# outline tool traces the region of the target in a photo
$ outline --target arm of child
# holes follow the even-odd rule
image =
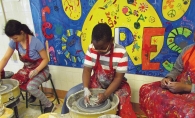
[[[11,57],[14,51],[11,47],[8,47],[7,51],[6,52],[2,59],[1,59],[1,61],[0,61],[0,72],[3,70],[3,68],[6,66],[7,63]],[[1,77],[1,75],[0,76]],[[0,73],[1,74],[1,73]]]
[[[43,49],[39,51],[40,57],[41,55],[42,60],[40,64],[36,69],[32,70],[29,74],[29,78],[31,78],[37,75],[42,69],[48,65],[49,60],[45,49]]]
[[[98,96],[98,103],[100,103],[106,100],[111,94],[115,92],[120,85],[124,77],[124,74],[126,73],[118,73],[116,72],[115,76],[112,82],[109,86],[104,93],[101,94],[101,92]]]

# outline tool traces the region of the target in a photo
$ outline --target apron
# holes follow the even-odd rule
[[[110,70],[105,70],[103,69],[99,60],[100,58],[100,54],[97,54],[97,58],[96,63],[94,67],[93,72],[94,72],[90,79],[90,84],[89,88],[100,88],[107,89],[108,87],[112,82],[114,78],[115,74],[115,70],[113,69],[113,65],[112,65],[114,45],[113,44],[111,48],[110,55],[109,53],[110,59],[109,66]],[[132,106],[130,100],[131,96],[131,92],[129,84],[124,80],[121,83],[121,85],[119,87],[115,92],[115,93],[119,98],[119,110],[117,114],[123,118],[136,118],[136,116],[133,110],[132,111]]]
[[[146,114],[149,118],[195,118],[195,93],[180,93],[174,94],[171,92],[165,89],[163,89],[159,86],[161,86],[161,82],[154,82],[152,83],[143,85],[140,89],[140,102],[141,108]],[[192,84],[193,82],[195,85],[195,77],[193,73],[195,73],[190,69],[190,65],[189,60],[191,56],[195,49],[195,46],[194,46],[186,62],[185,64],[184,62],[184,68],[181,74],[177,77],[177,81],[180,82],[184,82],[188,84]]]
[[[1,79],[4,79],[5,77],[5,73],[4,68],[1,72]]]
[[[16,49],[18,52],[19,57],[20,61],[22,61],[24,64],[23,68],[18,71],[17,73],[12,76],[12,79],[15,79],[19,81],[19,84],[20,88],[27,88],[24,86],[26,86],[29,81],[30,83],[31,78],[30,80],[29,75],[30,72],[38,67],[42,61],[42,59],[41,58],[36,60],[34,60],[30,59],[29,54],[29,37],[27,34],[26,39],[27,39],[26,44],[26,54],[22,56],[19,52],[18,48],[18,44],[16,41]],[[46,78],[44,71],[43,72],[44,69],[38,73],[43,73],[43,74],[45,77]],[[47,65],[46,67],[48,67]]]

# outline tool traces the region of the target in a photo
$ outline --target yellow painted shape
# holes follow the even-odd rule
[[[127,52],[133,63],[136,65],[142,64],[142,55],[143,37],[143,33],[144,27],[162,27],[162,24],[158,15],[152,5],[145,0],[137,0],[137,5],[135,6],[130,4],[130,5],[124,2],[120,2],[120,8],[123,8],[127,6],[131,9],[132,12],[137,11],[139,11],[139,16],[133,15],[128,16],[124,15],[121,11],[119,18],[117,27],[127,27],[132,33],[132,34],[137,36],[135,40],[136,40],[135,42],[140,46],[139,50],[134,49],[134,52],[132,52],[132,51],[134,44],[134,43],[126,47]],[[154,45],[157,45],[157,52],[152,52],[150,55],[150,59],[152,59],[156,57],[162,48],[164,41],[164,36],[158,37],[160,36],[153,36],[153,38],[157,38],[158,39],[156,44]],[[139,9],[139,8],[142,3],[142,5],[144,4],[148,6],[147,10],[145,12],[141,12]],[[140,24],[140,28],[135,30],[134,23],[138,21]],[[136,57],[140,59],[136,60],[133,58]],[[128,23],[128,18],[130,18],[130,20]],[[152,42],[152,38],[151,41],[151,45],[153,45]],[[154,20],[152,23],[151,20]],[[140,36],[140,39],[137,37]],[[154,19],[151,19],[152,18]]]
[[[162,12],[165,19],[172,21],[175,21],[182,17],[186,12],[188,9],[191,2],[191,0],[163,0],[162,8]]]
[[[79,38],[82,34],[82,32],[78,30],[77,29],[76,34]]]
[[[67,35],[68,37],[72,35],[70,30],[67,30]]]
[[[126,39],[126,34],[124,33],[120,33],[120,40],[123,41]]]
[[[67,39],[63,37],[61,38],[62,42],[67,42]]]
[[[98,0],[94,5],[88,14],[88,16],[86,18],[82,28],[82,33],[83,31],[84,36],[81,36],[82,47],[85,53],[86,53],[86,52],[88,48],[88,46],[91,42],[91,35],[93,27],[100,22],[100,23],[103,22],[108,22],[108,21],[107,17],[111,17],[111,19],[115,19],[114,18],[111,14],[112,11],[115,11],[116,8],[115,7],[112,3],[114,0],[106,0],[104,3],[104,0]],[[112,24],[112,21],[110,20],[109,24]],[[114,32],[111,33],[113,33],[113,37],[114,36]],[[113,31],[113,27],[112,30]]]
[[[68,52],[65,56],[68,58],[70,58],[70,53]]]
[[[62,0],[62,3],[63,9],[66,15],[72,20],[78,20],[81,16],[81,5],[80,0]]]
[[[94,5],[93,7],[86,18],[82,28],[82,33],[86,35],[82,37],[81,36],[81,41],[82,47],[85,53],[87,52],[88,46],[91,42],[91,35],[93,27],[100,22],[106,22],[112,29],[113,37],[114,35],[114,29],[118,27],[125,27],[129,29],[132,33],[133,35],[137,35],[136,42],[132,44],[126,47],[125,47],[129,56],[134,64],[135,65],[143,64],[142,63],[142,49],[143,35],[143,31],[144,27],[162,27],[162,24],[158,15],[153,6],[148,3],[148,1],[144,0],[137,0],[137,5],[128,4],[127,1],[118,1],[114,4],[112,3],[116,0],[106,0],[105,2],[102,0],[98,0]],[[142,3],[146,4],[148,7],[146,11],[144,12],[139,11],[139,16],[133,15],[133,14],[128,16],[124,14],[123,15],[122,8],[126,7],[130,8],[133,13],[135,10],[139,10],[140,4],[142,4]],[[157,56],[163,45],[164,41],[164,36],[160,36],[162,37],[156,37],[158,38],[158,42],[156,43],[158,52],[154,52],[150,55],[150,59],[152,59]],[[134,27],[134,23],[138,21],[140,23],[140,27],[139,29],[135,29]],[[132,52],[133,46],[136,43],[141,47],[138,50],[134,49],[134,52]],[[134,60],[134,56],[135,57],[139,58],[139,60]],[[142,15],[142,17],[138,17]],[[138,36],[140,37],[138,40]]]
[[[76,63],[76,57],[71,55],[71,58],[72,62]]]
[[[66,46],[65,45],[63,46],[62,47],[63,52],[65,49],[66,51]]]

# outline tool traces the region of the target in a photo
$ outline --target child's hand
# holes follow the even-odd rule
[[[107,101],[107,98],[105,94],[103,93],[99,93],[97,97],[98,97],[98,102],[97,103],[99,104],[105,101],[106,99]]]
[[[163,88],[167,88],[167,85],[171,82],[171,78],[163,78],[161,81],[161,87]]]
[[[29,78],[31,79],[38,74],[38,71],[36,69],[32,70],[29,74]]]
[[[170,91],[174,93],[183,92],[184,92],[184,87],[185,89],[186,84],[182,82],[170,82],[167,86],[167,87],[169,90]]]
[[[84,90],[84,103],[87,108],[89,104],[89,98],[91,95],[91,93],[87,87],[85,87]]]

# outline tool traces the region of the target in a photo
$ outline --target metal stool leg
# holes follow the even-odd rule
[[[44,94],[44,92],[43,87],[41,83],[41,89]]]
[[[26,90],[26,108],[28,108],[28,92]]]
[[[14,113],[16,118],[19,118],[18,109],[16,105],[14,108]]]
[[[58,96],[56,92],[56,90],[54,86],[53,82],[51,78],[49,78],[51,82],[55,96],[55,97],[57,100],[58,104],[60,104]]]
[[[22,92],[23,91],[20,91],[21,97],[22,95],[23,100],[25,100],[24,96]]]
[[[40,105],[41,113],[43,113],[42,105],[40,99],[39,101]]]

